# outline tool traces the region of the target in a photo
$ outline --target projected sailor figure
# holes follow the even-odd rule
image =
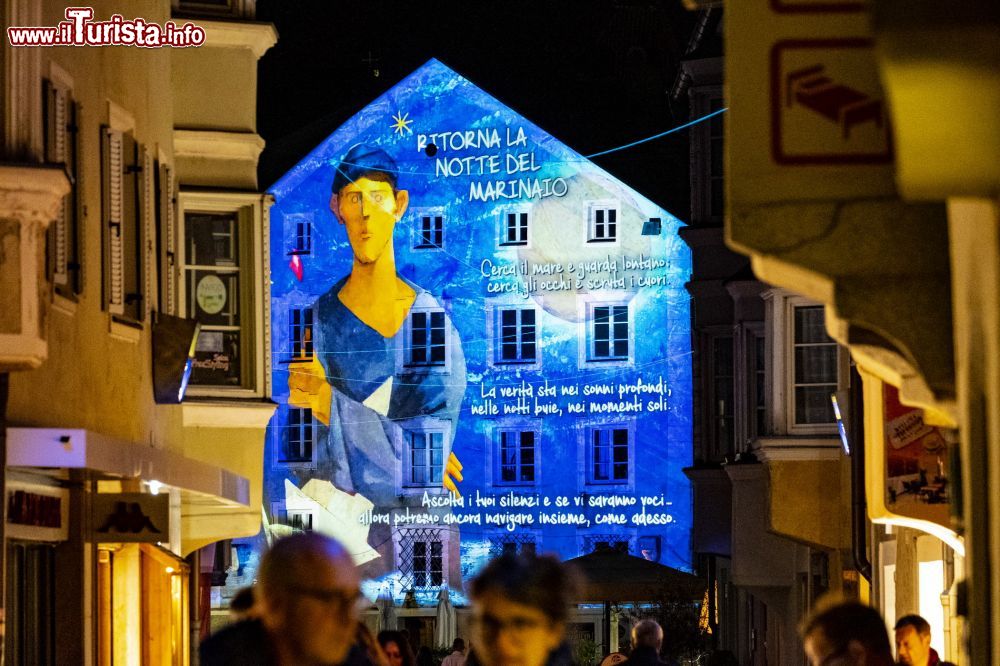
[[[458,335],[441,301],[397,273],[392,233],[409,206],[409,192],[397,188],[397,168],[394,159],[379,148],[359,144],[352,147],[336,166],[329,206],[335,218],[345,229],[353,255],[352,270],[315,301],[312,337],[315,352],[309,362],[289,364],[289,406],[311,410],[312,417],[322,425],[319,446],[324,449],[324,474],[317,474],[334,485],[322,492],[327,509],[344,516],[344,524],[333,529],[340,538],[360,541],[348,544],[358,561],[377,558],[371,547],[390,540],[389,525],[372,525],[369,534],[357,529],[361,512],[374,509],[378,512],[420,505],[424,493],[444,494],[443,483],[466,381],[465,359]],[[387,572],[394,568],[391,556],[374,567]],[[330,502],[353,507],[346,513],[332,511]]]

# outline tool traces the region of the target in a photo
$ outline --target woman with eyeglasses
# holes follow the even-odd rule
[[[466,666],[496,666],[514,664],[521,666],[569,666],[573,663],[570,650],[565,641],[566,620],[578,588],[576,573],[551,556],[515,555],[508,554],[491,561],[472,583],[470,596],[473,604],[473,648],[466,661]]]

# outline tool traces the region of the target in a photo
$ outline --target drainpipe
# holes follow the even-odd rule
[[[870,585],[872,580],[872,567],[868,554],[867,535],[868,531],[866,494],[865,489],[865,452],[864,409],[861,379],[856,367],[852,363],[850,389],[849,438],[851,449],[852,538],[852,551],[855,569]]]

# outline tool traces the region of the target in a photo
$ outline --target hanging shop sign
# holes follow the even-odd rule
[[[90,541],[100,543],[153,543],[169,541],[169,496],[165,494],[119,493],[97,493],[92,495],[92,513]]]

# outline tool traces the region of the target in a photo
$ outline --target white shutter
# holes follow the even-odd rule
[[[162,310],[168,314],[175,314],[176,293],[176,244],[175,211],[176,196],[174,190],[174,175],[170,165],[164,164],[161,168],[160,189],[162,230],[163,234],[161,264],[165,282],[163,296],[166,302],[162,304]]]
[[[141,262],[144,310],[147,318],[153,310],[157,309],[156,299],[157,277],[156,265],[157,261],[155,235],[155,184],[153,158],[147,147],[142,146],[140,159],[142,169],[141,173],[142,177],[140,185],[141,235],[142,251]]]
[[[120,131],[106,128],[107,145],[106,172],[107,204],[106,219],[108,239],[107,267],[108,271],[108,307],[111,314],[124,315],[124,289],[123,206],[123,137]]]
[[[55,164],[64,164],[68,163],[67,142],[67,93],[65,89],[57,87],[46,81],[47,126],[46,131],[46,157],[49,162]],[[60,207],[53,223],[54,227],[53,240],[54,245],[52,258],[53,266],[53,281],[56,285],[65,286],[68,282],[68,213],[71,197],[67,196]]]

